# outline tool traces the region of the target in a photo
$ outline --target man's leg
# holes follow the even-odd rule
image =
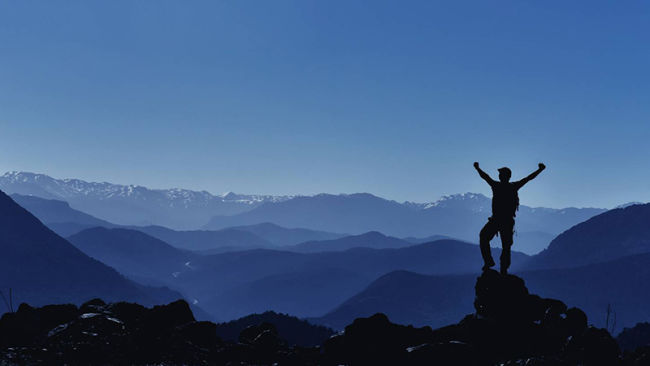
[[[502,274],[507,274],[508,269],[511,263],[511,247],[513,244],[514,224],[514,220],[510,222],[503,223],[499,231],[500,233],[502,244],[502,253],[500,259],[500,270]]]
[[[480,233],[480,246],[481,252],[484,262],[483,270],[486,270],[495,265],[494,261],[491,254],[490,243],[491,239],[495,236],[498,230],[497,225],[490,218],[482,229]]]

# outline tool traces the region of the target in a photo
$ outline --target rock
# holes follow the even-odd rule
[[[580,334],[586,330],[588,326],[588,319],[586,314],[580,309],[574,307],[566,310],[566,323],[568,334],[571,336],[576,336]]]
[[[407,364],[412,365],[429,365],[433,364],[448,365],[462,365],[471,366],[480,364],[480,360],[476,360],[476,353],[472,346],[466,343],[455,341],[444,342],[431,344],[425,344],[407,348],[408,353]]]
[[[570,339],[567,345],[565,353],[567,360],[582,364],[586,366],[605,366],[616,365],[620,363],[620,350],[616,342],[607,330],[589,327],[581,334]]]
[[[151,328],[163,329],[167,329],[175,327],[195,321],[193,314],[187,302],[183,300],[177,300],[177,301],[164,305],[154,306],[148,313],[147,311],[146,321]]]
[[[23,302],[15,313],[5,313],[0,320],[0,345],[4,347],[13,346],[22,346],[31,344],[45,338],[48,332],[59,325],[67,323],[77,317],[78,311],[77,307],[71,304],[61,305],[49,305],[39,308],[34,308]]]
[[[96,298],[89,301],[88,301],[80,306],[79,311],[83,313],[95,313],[103,311],[103,310],[106,305],[106,304],[103,300]]]
[[[626,366],[645,366],[650,365],[650,346],[644,346],[636,348],[634,351],[625,351],[624,364]]]
[[[252,343],[252,345],[261,349],[268,350],[272,350],[280,347],[283,345],[283,341],[279,338],[277,333],[270,330],[264,330],[256,336]]]
[[[184,341],[189,342],[194,345],[201,347],[209,347],[213,345],[221,343],[221,340],[217,337],[216,330],[216,324],[205,321],[201,321],[199,322],[193,322],[182,325],[176,328],[173,334]]]
[[[149,310],[145,307],[141,305],[133,303],[121,302],[117,302],[119,303],[114,303],[107,306],[107,310],[111,313],[115,315],[115,317],[127,323],[133,324],[136,323],[141,322],[148,312]]]
[[[266,322],[264,322],[258,325],[252,325],[246,328],[240,332],[239,338],[239,342],[242,343],[251,345],[255,343],[256,338],[262,333],[267,332],[277,337],[278,335],[277,330],[273,324]]]
[[[409,326],[404,326],[391,323],[384,314],[379,313],[367,318],[358,318],[350,325],[346,327],[343,334],[329,339],[324,346],[326,357],[329,363],[348,363],[352,365],[377,364],[399,364],[405,362],[409,356],[407,348],[431,342],[433,333],[430,327],[416,328]]]
[[[631,328],[624,328],[617,338],[617,341],[619,345],[623,350],[632,351],[636,350],[639,347],[645,347],[650,346],[650,323],[643,322],[637,324]]]

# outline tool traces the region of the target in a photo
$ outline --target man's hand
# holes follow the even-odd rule
[[[546,167],[543,163],[539,163],[538,166],[540,171],[544,170]]]
[[[479,169],[479,164],[478,162],[474,162],[473,165],[475,169]]]

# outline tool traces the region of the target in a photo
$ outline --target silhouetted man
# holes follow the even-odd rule
[[[495,181],[479,167],[479,163],[475,161],[474,166],[479,174],[490,186],[493,192],[492,205],[492,215],[480,233],[480,248],[484,262],[483,271],[487,270],[495,265],[491,252],[490,246],[490,242],[497,233],[501,236],[502,248],[502,254],[500,260],[500,269],[502,274],[506,274],[510,265],[511,249],[513,242],[514,227],[516,212],[519,206],[518,190],[528,182],[533,179],[546,168],[544,164],[539,163],[539,168],[534,172],[520,181],[510,182],[511,174],[511,170],[506,167],[498,169],[499,175],[499,181]]]

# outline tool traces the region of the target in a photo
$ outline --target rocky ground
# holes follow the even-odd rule
[[[330,338],[320,347],[300,347],[288,344],[280,338],[274,324],[264,323],[246,328],[240,334],[238,342],[224,341],[217,337],[215,323],[196,321],[187,303],[180,301],[151,308],[129,303],[106,304],[98,298],[79,307],[72,305],[52,305],[35,309],[23,303],[15,313],[7,313],[0,320],[0,364],[13,365],[259,365],[501,365],[554,365],[650,365],[646,328],[629,330],[624,341],[637,347],[622,354],[617,343],[606,330],[589,327],[586,315],[578,308],[569,308],[560,301],[529,294],[522,279],[512,275],[503,276],[494,271],[487,271],[477,279],[475,305],[476,313],[468,315],[460,323],[434,330],[428,327],[418,328],[394,324],[383,314],[357,319],[341,333]]]

